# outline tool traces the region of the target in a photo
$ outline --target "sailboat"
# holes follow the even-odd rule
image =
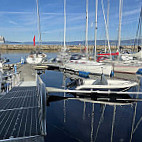
[[[108,0],[108,4],[107,17],[107,21],[106,21],[104,9],[104,5],[103,0],[101,0],[102,9],[105,23],[105,27],[106,33],[105,31],[108,44],[107,42],[107,44],[110,52],[108,53],[106,53],[106,44],[105,47],[105,53],[101,53],[97,54],[97,62],[102,62],[107,60],[107,62],[109,58],[111,61],[112,56],[118,56],[119,54],[119,52],[117,51],[113,53],[111,52],[109,38],[108,24],[109,22],[109,12],[110,0]],[[96,28],[97,30],[97,27]]]
[[[82,56],[84,57],[77,60],[73,59],[75,60],[69,60],[69,62],[65,63],[64,66],[65,68],[72,69],[80,71],[88,72],[98,75],[100,75],[102,70],[102,67],[105,75],[110,76],[112,72],[112,65],[108,65],[103,63],[99,63],[95,61],[97,60],[93,61],[91,61],[89,60],[88,47],[88,0],[86,0],[86,34],[85,43],[86,53],[86,57]],[[98,1],[96,0],[96,10],[97,8]],[[96,15],[96,20],[97,18],[97,13]],[[96,33],[95,36],[96,38]],[[97,22],[96,23],[97,25]]]
[[[56,58],[56,62],[61,63],[63,63],[69,60],[70,58],[69,50],[67,49],[66,44],[66,0],[64,0],[64,45],[62,49],[61,47],[61,50],[57,56]]]
[[[39,46],[38,48],[35,49],[37,50],[32,51],[28,56],[26,59],[27,63],[32,64],[40,64],[44,62],[46,60],[47,56],[46,54],[41,52]],[[39,13],[38,0],[36,0],[37,4],[37,11],[38,25],[38,35],[39,45],[40,47],[41,42],[41,38],[40,23],[40,17]],[[35,35],[33,41],[34,39],[34,47],[35,45]]]
[[[120,48],[121,36],[121,25],[122,11],[122,7],[123,3],[122,2],[124,1],[120,0],[119,5],[119,25],[118,40],[118,44],[117,48],[118,48],[120,54],[119,55],[119,56],[121,60],[116,61],[112,61],[112,62],[114,65],[114,72],[116,76],[116,77],[128,79],[128,78],[131,79],[129,78],[136,80],[137,80],[136,76],[135,75],[138,70],[141,70],[142,66],[142,62],[138,60],[138,59],[142,60],[140,59],[142,56],[142,50],[140,49],[138,53],[128,54],[124,54],[120,52]],[[142,19],[140,18],[139,21],[139,27],[140,29],[140,24],[142,21]],[[141,8],[141,12],[140,16],[141,17],[142,17],[142,10]],[[135,58],[136,60],[133,59]],[[141,72],[140,73],[141,75]]]
[[[129,54],[121,54],[121,59],[125,61],[126,60],[132,60],[137,59],[138,60],[142,60],[142,49],[141,45],[138,45],[138,52],[137,53]],[[138,40],[138,44],[140,44],[141,41],[142,43],[142,39],[140,39],[141,35],[142,25],[142,6],[141,9],[139,20],[138,27],[136,34],[136,39]]]

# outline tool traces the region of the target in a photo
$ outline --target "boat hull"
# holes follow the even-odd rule
[[[93,91],[91,92],[96,91],[106,91],[104,92],[108,91],[108,94],[112,92],[116,92],[125,91],[129,90],[130,88],[138,85],[138,83],[136,82],[127,81],[123,80],[114,80],[108,79],[107,82],[108,80],[108,84],[104,85],[96,85],[92,84],[96,81],[95,80],[87,79],[84,81],[83,80],[83,84],[79,86],[76,87],[76,90],[84,90],[84,92],[87,91]]]
[[[91,62],[84,62],[80,63],[79,61],[75,63],[65,63],[64,66],[65,68],[78,71],[89,72],[91,74],[99,75],[102,74],[102,71],[104,75],[110,76],[112,71],[112,65],[108,65],[101,63],[93,62],[89,61]]]
[[[38,64],[43,63],[47,56],[47,55],[43,53],[41,54],[36,54],[30,55],[26,58],[26,62],[29,64]]]

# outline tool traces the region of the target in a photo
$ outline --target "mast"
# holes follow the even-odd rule
[[[110,59],[112,59],[110,45],[109,38],[108,27],[105,16],[104,7],[103,0],[101,1],[102,5],[102,9],[105,23],[106,36],[108,43],[108,45],[110,53]]]
[[[139,19],[138,26],[136,34],[136,37],[134,41],[134,51],[135,49],[135,48],[136,43],[139,47],[139,40],[142,40],[140,39],[139,39],[141,34],[142,22],[142,8],[141,6],[141,10]],[[137,44],[136,42],[137,40]]]
[[[108,0],[107,13],[107,20],[108,32],[109,34],[109,14],[110,4],[110,0]],[[106,39],[105,41],[105,54],[106,52]]]
[[[88,59],[88,0],[86,0],[86,38],[85,42],[86,50],[86,55]]]
[[[110,4],[110,0],[108,0],[108,4],[107,15],[107,24],[109,30],[109,16]]]
[[[64,0],[64,52],[66,49],[66,0]]]
[[[139,40],[138,45],[141,46],[142,46],[142,8],[141,6],[140,19],[140,27],[139,36]]]
[[[38,0],[36,0],[37,4],[37,13],[38,25],[37,23],[38,31],[38,36],[39,46],[41,43],[41,37],[40,24],[40,20],[39,9]]]
[[[122,12],[123,0],[120,0],[119,3],[119,23],[118,36],[118,43],[117,48],[120,53],[119,49],[120,51],[119,47],[120,49],[121,36],[121,30],[122,16]]]
[[[95,51],[94,58],[96,62],[96,46],[97,34],[97,17],[98,5],[98,0],[96,0],[96,10],[95,23]]]

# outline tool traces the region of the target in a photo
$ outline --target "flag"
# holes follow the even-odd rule
[[[35,47],[35,34],[33,40],[33,44]]]

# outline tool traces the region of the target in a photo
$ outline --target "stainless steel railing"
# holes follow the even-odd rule
[[[41,125],[41,129],[42,135],[46,135],[46,89],[45,85],[39,76],[37,74],[37,89],[39,100],[40,110],[39,115],[41,122],[40,121]]]

